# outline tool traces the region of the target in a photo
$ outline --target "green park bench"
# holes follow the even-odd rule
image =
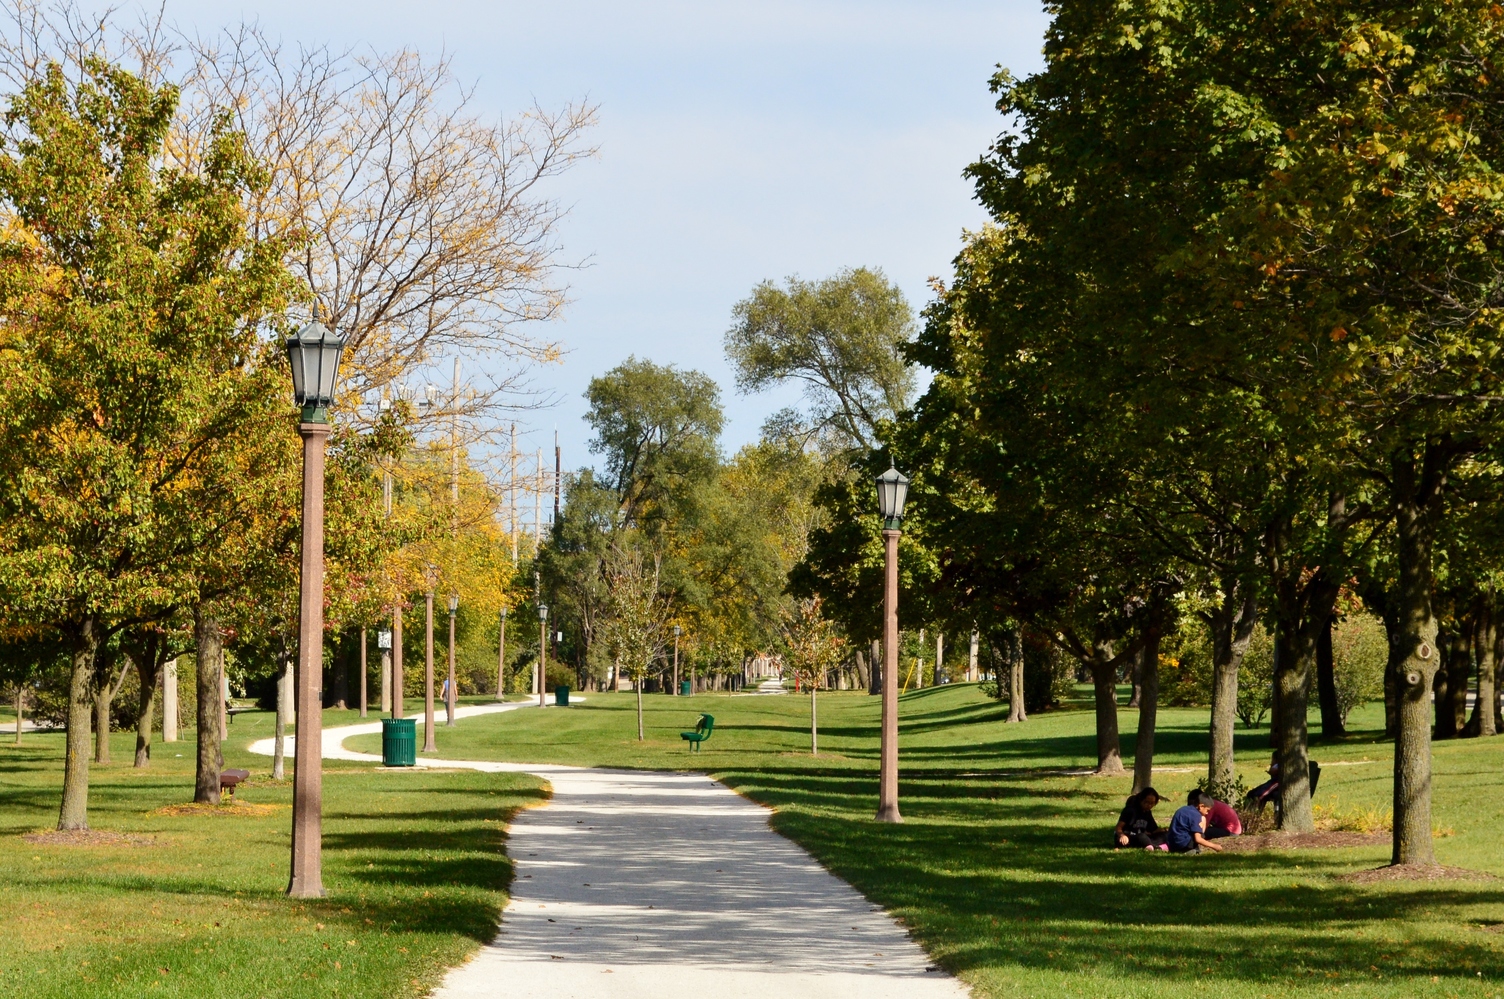
[[[692,751],[699,751],[702,743],[712,736],[715,721],[714,717],[708,714],[701,714],[696,724],[694,731],[680,733],[682,739],[688,741]]]

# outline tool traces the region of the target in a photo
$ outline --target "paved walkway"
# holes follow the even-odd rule
[[[554,795],[546,807],[525,810],[514,819],[507,843],[517,874],[497,939],[446,977],[438,999],[700,999],[964,999],[968,993],[954,978],[928,969],[926,956],[893,920],[791,842],[770,831],[767,811],[701,774],[679,774],[420,758],[417,765],[537,774],[552,783]],[[380,730],[380,722],[325,730],[324,757],[373,761],[379,758],[343,749],[344,738]],[[510,704],[460,708],[457,717],[520,709],[536,705]],[[262,740],[251,751],[270,754],[270,740]]]

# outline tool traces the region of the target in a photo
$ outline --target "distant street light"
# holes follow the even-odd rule
[[[448,677],[446,687],[446,726],[451,727],[456,723],[454,717],[457,695],[455,669],[455,633],[458,598],[457,594],[451,594],[448,601],[449,617],[448,650]]]
[[[540,602],[538,606],[538,616],[540,624],[540,643],[538,665],[538,676],[537,683],[540,707],[544,707],[544,690],[546,679],[547,620],[548,614],[548,609],[546,605]]]
[[[678,696],[680,692],[679,667],[679,641],[681,634],[681,626],[676,624],[673,628],[674,643],[673,658],[673,679],[672,692],[674,696]]]
[[[875,819],[885,822],[903,822],[898,805],[897,685],[898,663],[898,545],[909,482],[908,478],[891,466],[888,471],[877,477],[876,484],[885,550],[885,577],[883,611],[883,658],[879,808]]]
[[[425,739],[424,752],[437,752],[434,729],[433,652],[433,617],[434,591],[431,586],[425,593],[426,626],[425,639]]]
[[[295,709],[297,713],[291,865],[288,895],[298,898],[324,897],[321,876],[321,763],[324,565],[323,553],[325,446],[330,430],[327,410],[333,403],[344,339],[315,320],[286,341],[296,403],[302,409],[299,431],[303,439],[302,551],[300,580],[299,644],[295,686]]]

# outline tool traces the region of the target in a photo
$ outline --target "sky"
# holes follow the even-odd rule
[[[986,221],[961,173],[1003,129],[987,85],[998,64],[1021,76],[1038,69],[1046,19],[1037,2],[893,2],[643,3],[276,0],[248,3],[166,0],[167,20],[205,34],[245,18],[287,41],[451,53],[458,76],[476,85],[476,109],[503,118],[536,101],[548,108],[583,99],[599,106],[598,155],[552,183],[547,192],[569,208],[562,230],[564,259],[582,264],[567,275],[571,301],[548,335],[567,348],[561,363],[537,370],[533,384],[556,404],[521,416],[527,448],[550,447],[557,426],[566,469],[591,464],[582,395],[590,380],[632,355],[705,372],[721,384],[727,421],[722,443],[728,453],[753,440],[767,415],[799,400],[793,388],[740,396],[721,347],[733,305],[764,279],[822,278],[850,266],[878,267],[900,286],[917,312],[929,298],[928,277],[947,276],[963,231]]]

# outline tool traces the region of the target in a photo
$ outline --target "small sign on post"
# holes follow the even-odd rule
[[[392,634],[390,630],[382,630],[378,632],[378,648],[384,650],[390,650],[392,647]]]

